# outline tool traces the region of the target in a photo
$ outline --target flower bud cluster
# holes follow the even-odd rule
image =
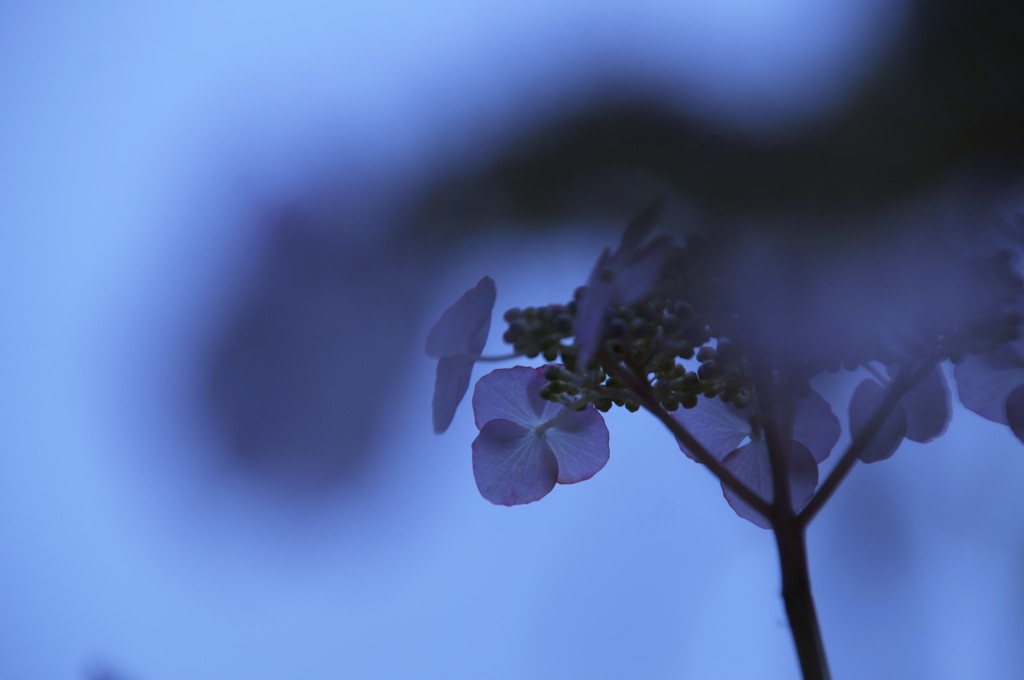
[[[571,346],[563,345],[562,341],[572,337],[574,333],[575,302],[567,305],[552,304],[541,307],[513,308],[506,311],[503,318],[509,326],[503,336],[503,340],[512,346],[517,353],[533,359],[541,355],[547,361],[551,362],[561,359],[562,363],[570,366],[574,364],[574,352]]]
[[[699,396],[716,397],[740,407],[748,406],[753,396],[748,367],[743,352],[725,338],[714,338],[708,321],[681,295],[689,283],[683,275],[694,270],[685,266],[686,250],[674,245],[664,273],[646,297],[630,305],[620,305],[608,309],[596,359],[587,367],[576,366],[575,346],[566,342],[574,333],[575,313],[588,290],[585,286],[578,289],[570,304],[508,310],[504,317],[509,326],[503,337],[518,352],[530,357],[542,356],[549,362],[560,361],[560,365],[549,366],[545,375],[549,382],[542,392],[543,398],[569,405],[592,403],[601,411],[608,411],[614,404],[635,412],[639,406],[627,389],[608,369],[621,364],[649,381],[658,400],[669,411],[697,406]]]

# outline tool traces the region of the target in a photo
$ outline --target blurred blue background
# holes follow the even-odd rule
[[[499,283],[493,349],[500,352],[500,309],[567,299],[623,223],[655,194],[669,195],[666,223],[692,230],[724,217],[821,225],[909,201],[918,216],[975,215],[979,200],[1004,196],[1018,179],[1020,141],[1003,119],[1021,111],[1016,65],[1001,61],[1004,34],[970,33],[956,3],[938,3],[941,27],[981,50],[953,56],[992,77],[924,118],[911,105],[952,89],[940,76],[909,67],[938,36],[922,3],[866,0],[687,3],[518,3],[502,6],[446,0],[429,3],[5,3],[0,6],[0,437],[0,679],[168,680],[310,678],[793,678],[799,673],[782,605],[772,536],[735,517],[710,476],[687,460],[649,416],[610,413],[613,459],[597,478],[520,509],[494,508],[477,495],[470,468],[471,412],[465,403],[445,437],[431,434],[429,407],[434,365],[422,355],[422,339],[441,309],[486,273]],[[949,433],[927,448],[909,443],[886,465],[859,468],[810,530],[811,567],[828,651],[836,678],[1018,678],[1024,675],[1024,457],[1013,434],[959,408]],[[631,122],[649,131],[668,120],[685,122],[627,159],[588,137],[588,125],[624,102],[639,102]],[[801,188],[815,212],[760,184],[781,177],[821,183],[821,192]],[[937,152],[919,166],[898,153],[905,138]],[[574,129],[582,135],[572,158],[551,160]],[[836,197],[847,212],[826,217],[819,196]],[[906,100],[875,105],[871,93],[905,92]]]

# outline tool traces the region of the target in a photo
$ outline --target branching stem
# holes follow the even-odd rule
[[[888,385],[882,399],[863,427],[855,436],[835,467],[797,518],[805,526],[809,524],[838,488],[857,461],[859,457],[901,399],[923,379],[936,365],[936,359],[931,357],[923,361],[915,370],[905,366]]]
[[[757,511],[770,517],[770,506],[732,473],[716,458],[680,423],[665,410],[655,396],[646,376],[637,375],[634,371],[619,364],[612,365],[606,364],[611,374],[619,380],[635,395],[637,402],[663,423],[681,444],[696,457],[699,462],[706,466],[719,481]]]

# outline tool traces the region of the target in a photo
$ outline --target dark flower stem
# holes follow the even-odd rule
[[[785,503],[773,502],[771,517],[781,566],[783,597],[788,619],[804,680],[829,680],[830,674],[811,588],[806,545],[806,528],[810,521],[840,485],[864,449],[901,398],[922,380],[934,365],[934,360],[928,359],[914,369],[904,368],[888,386],[885,395],[866,425],[856,436],[836,467],[802,513],[797,514],[791,508],[787,494]],[[775,407],[776,401],[772,376],[767,364],[755,362],[755,382],[766,430],[766,438],[771,458],[776,499],[781,498],[780,491],[788,490],[788,484],[779,484],[780,478],[788,479],[782,447],[784,443],[779,434],[779,422]]]
[[[478,357],[468,357],[473,358],[478,362],[502,362],[515,359],[524,355],[517,352],[512,352],[506,354],[500,355],[486,356],[482,355]]]
[[[782,591],[787,617],[796,649],[804,680],[830,680],[830,674],[811,588],[805,536],[805,527],[791,512],[789,517],[782,521],[776,518],[773,525],[780,562],[782,581]]]
[[[762,351],[751,356],[751,366],[760,414],[772,472],[773,500],[769,517],[775,535],[781,569],[782,593],[788,620],[804,680],[827,680],[831,678],[811,588],[805,537],[805,529],[793,507],[790,493],[787,448],[791,437],[793,404],[791,398],[782,403],[776,389],[774,372],[770,356]]]
[[[623,383],[641,405],[664,424],[682,445],[692,452],[719,480],[755,509],[770,519],[779,555],[784,605],[804,680],[831,680],[830,673],[811,587],[806,544],[806,528],[816,514],[830,498],[852,468],[859,456],[901,398],[922,380],[935,365],[935,359],[930,357],[914,368],[906,367],[887,386],[885,395],[863,429],[857,434],[835,468],[802,511],[798,513],[792,507],[789,489],[786,450],[791,425],[792,403],[788,401],[779,412],[773,372],[769,358],[761,355],[753,363],[754,382],[773,474],[773,502],[769,504],[738,479],[715,458],[676,420],[659,403],[646,377],[632,366],[607,361],[606,369]]]

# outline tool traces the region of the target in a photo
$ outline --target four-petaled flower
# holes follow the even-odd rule
[[[473,471],[480,494],[492,503],[511,506],[533,502],[547,495],[557,483],[570,484],[588,479],[603,468],[609,457],[609,433],[600,414],[591,404],[580,410],[542,399],[541,390],[547,382],[544,368],[517,367],[496,370],[478,380],[472,400],[476,423],[481,431],[472,446]]]
[[[578,365],[585,368],[596,353],[602,339],[607,313],[614,306],[631,304],[646,296],[659,277],[669,254],[670,237],[665,236],[655,238],[641,246],[642,242],[652,230],[661,211],[663,201],[659,199],[652,203],[627,225],[618,248],[613,254],[609,247],[603,251],[589,276],[577,311],[575,343],[578,349]]]
[[[449,427],[458,406],[468,389],[473,366],[480,357],[487,340],[496,293],[493,279],[485,276],[446,310],[428,333],[425,345],[427,355],[438,359],[432,407],[433,428],[436,433],[442,433]]]

